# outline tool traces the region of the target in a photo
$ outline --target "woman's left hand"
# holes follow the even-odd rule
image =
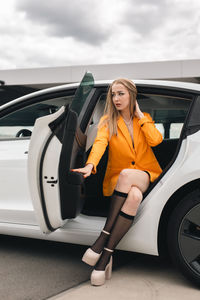
[[[139,105],[138,104],[137,100],[136,99],[135,110],[135,117],[139,118],[140,119],[144,117],[144,115],[140,109]]]

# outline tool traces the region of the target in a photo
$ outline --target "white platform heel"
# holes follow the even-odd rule
[[[90,248],[88,248],[84,254],[82,258],[82,261],[87,264],[91,266],[95,266],[99,259],[102,253],[101,251],[101,253],[97,253]],[[110,235],[110,233],[104,230],[101,231],[107,235]]]
[[[93,270],[93,272],[91,274],[91,284],[95,286],[100,286],[106,283],[105,282],[105,281],[110,279],[112,275],[112,269],[113,259],[111,255],[109,262],[106,266],[105,270]],[[110,252],[113,252],[113,250],[106,248],[103,249]]]
[[[82,261],[87,264],[91,266],[95,266],[99,259],[102,253],[99,254],[95,252],[90,248],[88,248],[84,254],[82,258]]]

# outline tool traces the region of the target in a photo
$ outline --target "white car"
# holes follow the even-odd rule
[[[90,151],[97,131],[97,124],[103,112],[109,81],[94,82],[92,74],[86,73],[80,85],[76,84],[64,85],[35,92],[12,101],[0,107],[0,234],[36,238],[87,245],[91,245],[97,237],[104,226],[109,200],[102,195],[102,182],[106,166],[107,150],[98,166],[97,173],[84,180],[81,173],[72,173],[69,169],[83,166]],[[200,281],[200,104],[200,85],[180,82],[135,80],[138,91],[138,101],[142,110],[150,113],[164,138],[163,142],[153,149],[163,171],[157,180],[149,187],[140,206],[133,226],[119,244],[118,249],[131,251],[154,255],[160,255],[168,249],[174,261],[186,277],[199,285]]]

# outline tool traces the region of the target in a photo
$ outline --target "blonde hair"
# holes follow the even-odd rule
[[[125,87],[126,87],[129,93],[130,99],[130,106],[129,104],[130,115],[133,119],[134,115],[135,107],[137,93],[137,89],[135,85],[131,80],[125,78],[121,78],[113,81],[111,85],[109,87],[107,95],[105,109],[104,108],[104,113],[105,119],[104,117],[101,123],[100,121],[99,128],[100,128],[106,125],[109,131],[109,140],[113,135],[117,135],[117,120],[119,119],[120,115],[119,111],[116,108],[113,102],[112,97],[112,88],[114,84],[121,84]]]

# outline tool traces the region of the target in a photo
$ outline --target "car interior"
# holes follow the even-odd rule
[[[172,161],[177,149],[179,140],[184,122],[191,103],[191,99],[159,95],[147,94],[138,94],[137,99],[142,111],[149,113],[155,122],[156,127],[159,129],[163,136],[163,142],[157,146],[152,148],[155,155],[160,165],[164,172]],[[108,148],[107,148],[97,167],[97,173],[85,179],[85,204],[81,213],[88,215],[105,216],[109,206],[109,197],[104,197],[102,191],[103,180],[106,168],[108,153]],[[102,95],[99,100],[95,108],[90,125],[87,132],[86,151],[86,156],[88,157],[96,136],[98,127],[98,123],[104,111],[106,95]],[[150,188],[144,193],[144,198],[155,185],[159,179],[148,187]]]

